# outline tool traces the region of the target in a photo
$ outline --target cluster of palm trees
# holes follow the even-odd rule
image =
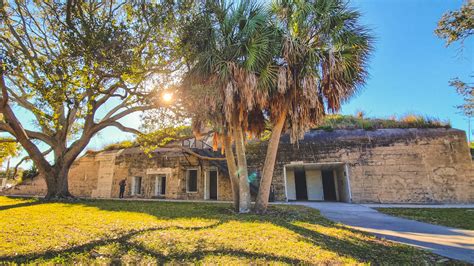
[[[341,0],[277,0],[268,5],[248,0],[243,0],[236,3],[228,1],[202,1],[195,5],[192,14],[182,28],[180,34],[186,68],[182,84],[183,95],[193,119],[193,127],[197,133],[205,127],[210,127],[214,130],[216,143],[220,143],[225,154],[231,179],[235,209],[242,213],[249,212],[251,208],[245,145],[246,139],[250,136],[258,137],[266,129],[271,131],[255,207],[256,212],[265,212],[267,208],[273,173],[281,132],[289,132],[292,143],[302,138],[305,132],[319,123],[325,113],[338,111],[343,103],[356,93],[367,77],[367,61],[372,48],[372,37],[369,30],[360,24],[360,13],[350,8],[346,2]]]

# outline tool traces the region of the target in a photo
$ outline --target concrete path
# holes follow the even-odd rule
[[[418,247],[423,248],[440,255],[474,264],[474,231],[470,230],[464,230],[441,226],[434,225],[406,219],[389,216],[363,205],[343,203],[311,202],[293,202],[290,204],[305,205],[320,210],[322,215],[331,220],[342,223],[359,230],[369,232],[386,239]]]

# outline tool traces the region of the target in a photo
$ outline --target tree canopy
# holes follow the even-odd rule
[[[176,6],[167,2],[160,4],[113,1],[79,1],[71,0],[64,2],[50,0],[29,2],[18,1],[0,2],[0,41],[1,59],[0,86],[2,93],[0,111],[3,115],[0,130],[8,133],[20,143],[46,179],[48,187],[48,197],[70,196],[67,187],[67,173],[72,162],[83,150],[95,134],[107,127],[114,127],[127,132],[138,133],[138,130],[123,125],[119,120],[130,114],[153,108],[159,104],[159,93],[154,81],[162,73],[169,73],[175,66],[174,56],[172,27]],[[28,122],[18,113],[27,111],[34,120],[35,128],[28,127]],[[52,162],[44,155],[52,151]]]
[[[454,42],[460,41],[464,43],[464,40],[474,33],[474,1],[467,1],[459,10],[446,12],[439,21],[435,33],[439,37],[445,40],[447,47]]]

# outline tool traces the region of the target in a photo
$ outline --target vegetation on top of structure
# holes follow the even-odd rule
[[[177,127],[168,127],[156,130],[145,134],[141,134],[134,140],[126,140],[119,142],[109,144],[105,146],[101,149],[97,151],[91,150],[86,152],[92,154],[99,152],[116,150],[129,148],[136,147],[141,147],[146,154],[160,147],[166,146],[172,142],[186,139],[194,137],[192,130],[190,126],[179,126]]]
[[[38,170],[35,165],[32,165],[30,168],[23,171],[21,176],[21,180],[32,179],[35,177],[39,174]]]
[[[138,145],[139,144],[135,141],[137,140],[125,140],[123,141],[109,144],[100,150],[103,151],[107,151],[123,149],[134,147],[137,147]]]
[[[322,122],[316,129],[330,131],[340,129],[357,129],[372,130],[390,128],[451,128],[449,121],[442,121],[438,119],[425,116],[409,114],[398,118],[396,117],[392,117],[388,119],[374,118],[366,118],[362,115],[356,115],[358,116],[334,114],[336,115],[327,115]]]
[[[145,153],[149,153],[158,148],[170,144],[171,142],[178,141],[185,139],[192,138],[194,135],[191,126],[179,126],[177,127],[168,127],[153,131],[149,133],[144,134],[140,134],[137,139],[137,142],[144,151]]]

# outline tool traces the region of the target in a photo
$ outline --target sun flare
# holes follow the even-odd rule
[[[162,97],[165,102],[171,102],[173,97],[173,94],[169,92],[167,92],[163,94]]]

